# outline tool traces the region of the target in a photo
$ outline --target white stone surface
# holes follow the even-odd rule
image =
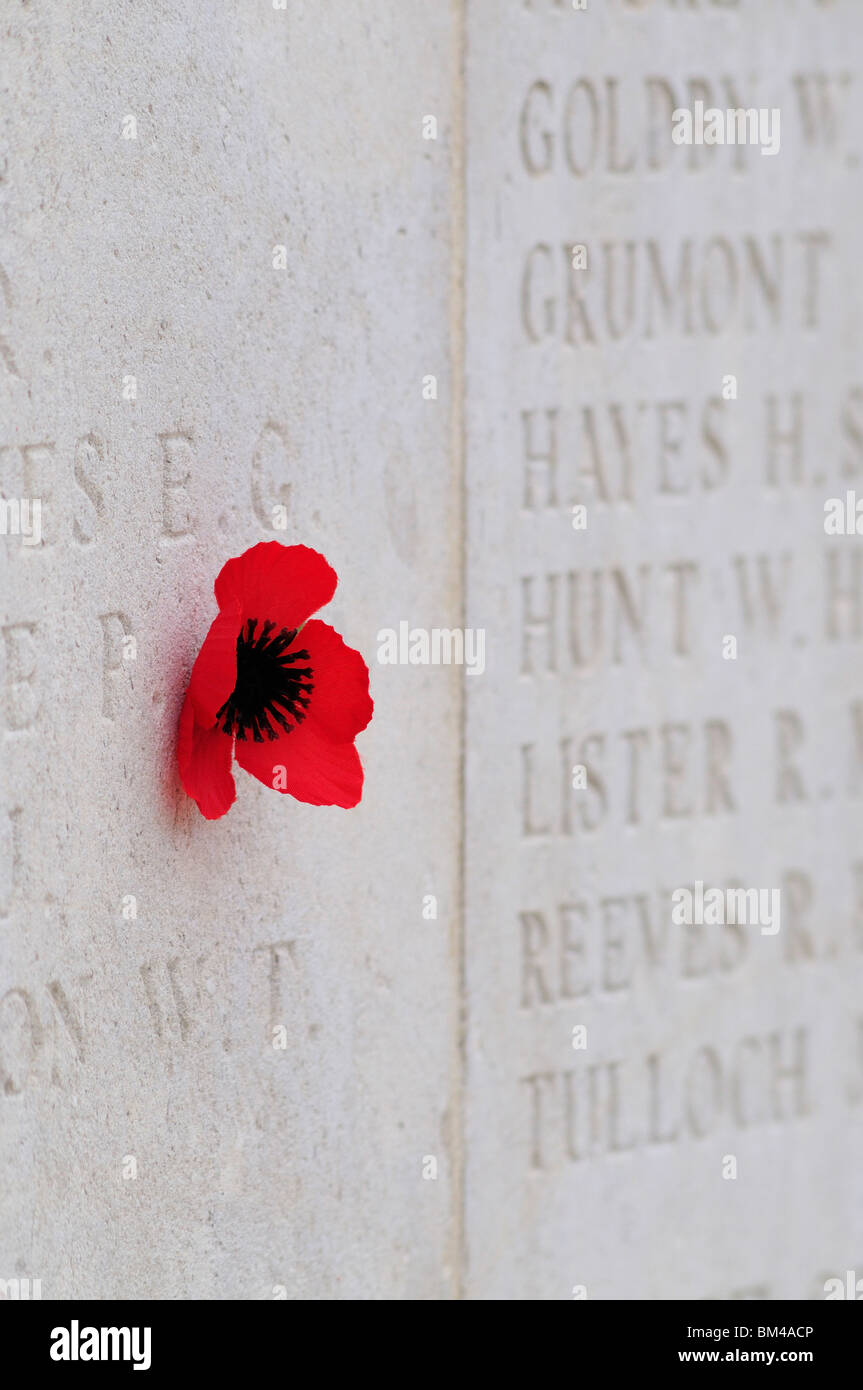
[[[40,1279],[43,1298],[474,1299],[821,1297],[826,1278],[863,1267],[863,684],[863,540],[824,535],[823,501],[863,483],[859,4],[777,0],[482,0],[216,4],[8,4],[0,53],[0,492],[42,501],[43,544],[0,535],[0,1278]],[[211,586],[225,559],[272,536],[322,550],[341,580],[324,618],[369,660],[376,717],[357,741],[367,774],[362,806],[347,814],[278,798],[237,769],[237,803],[213,824],[182,794],[175,768],[176,723],[189,670],[216,609]],[[781,109],[781,151],[672,146],[671,108],[697,101]],[[674,926],[670,892],[695,881],[781,890],[781,930]],[[377,632],[401,624],[483,629],[486,670],[376,664]],[[555,438],[555,465],[524,459]],[[574,764],[592,774],[585,790],[569,789]],[[573,244],[586,247],[587,269],[570,269]]]
[[[457,1281],[448,1138],[458,1078],[453,1069],[454,971],[448,924],[458,897],[452,818],[457,793],[459,672],[374,667],[377,628],[403,616],[456,622],[461,589],[448,408],[422,401],[421,376],[434,371],[449,398],[450,20],[420,4],[195,6],[183,4],[4,7],[3,240],[2,482],[6,495],[44,498],[44,547],[1,540],[3,623],[37,625],[3,652],[4,914],[0,943],[0,1054],[3,1060],[0,1275],[41,1277],[43,1297],[270,1297],[280,1285],[289,1298],[448,1298]],[[225,558],[272,536],[320,548],[339,573],[340,589],[323,616],[370,660],[377,716],[358,744],[368,775],[358,810],[317,809],[271,794],[238,769],[238,801],[225,819],[208,825],[179,788],[174,759],[176,720],[191,664],[216,610],[211,586]],[[118,612],[137,641],[137,660],[121,664],[118,625],[100,619]],[[439,142],[422,142],[424,112],[439,115]],[[271,505],[287,503],[288,531],[272,531]],[[439,899],[439,921],[422,921],[423,894]],[[438,1180],[422,1180],[423,1155],[438,1157]],[[126,894],[137,896],[137,921],[120,918]],[[287,1026],[287,1050],[271,1046],[276,1024]],[[123,399],[124,376],[136,376],[137,400]],[[124,1156],[137,1158],[137,1179],[123,1179]],[[286,246],[287,268],[273,269],[274,246]],[[137,139],[122,138],[125,116],[135,115]]]
[[[471,1297],[542,1298],[822,1297],[825,1277],[860,1266],[863,1249],[859,925],[860,769],[853,704],[861,698],[859,538],[825,538],[822,504],[859,477],[861,306],[859,272],[859,5],[593,3],[583,12],[545,0],[509,7],[506,25],[495,0],[468,5],[468,624],[488,627],[488,675],[467,683],[467,1292]],[[670,891],[696,881],[782,888],[781,931],[672,926]],[[673,146],[670,109],[701,99],[708,105],[781,108],[781,150],[772,158],[753,148]],[[838,102],[834,142],[808,141],[796,84],[822,73]],[[555,490],[541,464],[526,481],[523,413],[529,414],[534,452],[546,448],[549,410],[557,413]],[[802,423],[799,461],[767,445],[771,396],[787,430],[798,393]],[[762,562],[780,605],[771,629],[758,576]],[[555,623],[525,636],[525,613],[541,616],[555,602]],[[631,319],[620,289],[628,256],[635,273]],[[588,788],[569,791],[574,764],[591,770]],[[572,246],[586,246],[588,268],[572,271],[568,271]],[[723,636],[737,636],[738,660],[722,659]],[[666,322],[656,264],[665,272],[671,319]],[[587,506],[587,530],[572,529],[574,504]],[[722,400],[723,377],[737,376],[737,400]],[[850,598],[830,597],[832,566]],[[781,773],[783,739],[799,775]],[[738,1178],[722,1179],[724,1157],[737,1158]],[[572,1048],[576,1026],[587,1028],[587,1049]],[[782,282],[765,293],[758,274]]]

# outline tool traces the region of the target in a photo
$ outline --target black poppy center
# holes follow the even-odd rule
[[[237,666],[236,686],[229,698],[217,713],[216,720],[224,732],[242,741],[250,737],[257,742],[277,739],[282,732],[288,733],[304,719],[313,687],[311,667],[296,664],[310,659],[308,651],[289,649],[298,632],[284,627],[277,630],[274,621],[265,621],[258,633],[258,619],[247,620],[238,637],[236,646]]]

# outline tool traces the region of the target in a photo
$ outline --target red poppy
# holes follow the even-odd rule
[[[372,717],[368,669],[361,655],[348,647],[330,626],[309,616],[332,598],[338,577],[322,555],[307,546],[262,542],[224,565],[214,585],[219,610],[194,664],[179,722],[178,761],[182,785],[208,820],[224,816],[236,797],[231,758],[266,785],[315,805],[356,806],[362,795],[363,771],[353,740]]]

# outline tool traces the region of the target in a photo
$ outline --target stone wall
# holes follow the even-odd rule
[[[0,536],[2,733],[0,847],[0,1277],[40,1279],[43,1297],[322,1299],[821,1297],[825,1279],[863,1265],[863,728],[861,539],[825,533],[825,502],[854,490],[863,462],[858,144],[863,13],[853,0],[588,0],[314,2],[7,4],[0,53],[0,485],[4,499],[41,501],[41,536]],[[237,773],[237,802],[221,821],[204,821],[176,775],[176,723],[193,661],[216,610],[211,586],[225,559],[272,538],[320,549],[340,575],[326,618],[369,661],[376,716],[358,741],[367,779],[358,809],[307,807]],[[379,663],[379,633],[403,625],[484,633],[484,665]],[[697,884],[778,893],[773,923],[678,924],[672,894]],[[750,144],[675,144],[674,110],[761,111]]]

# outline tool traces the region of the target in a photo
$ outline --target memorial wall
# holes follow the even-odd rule
[[[863,301],[860,275],[862,10],[851,0],[409,0],[57,6],[4,2],[0,67],[0,718],[0,1288],[62,1299],[812,1299],[863,1262]],[[313,548],[338,572],[336,595],[318,613],[368,664],[375,716],[356,739],[365,784],[353,809],[279,796],[235,765],[236,801],[217,819],[201,814],[178,764],[178,723],[195,661],[219,607],[212,587],[224,564],[263,541]]]
[[[488,627],[488,674],[466,684],[467,1234],[469,1289],[475,1296],[556,1298],[821,1297],[825,1277],[861,1262],[861,733],[861,568],[858,536],[825,534],[825,501],[853,490],[863,458],[858,222],[860,13],[850,6],[798,3],[557,5],[534,0],[501,22],[498,4],[468,5],[467,622]],[[752,112],[745,143],[698,142],[700,103],[703,134],[727,134],[726,109]],[[763,917],[723,910],[733,889],[758,890]],[[691,895],[688,925],[675,912],[677,891]]]

